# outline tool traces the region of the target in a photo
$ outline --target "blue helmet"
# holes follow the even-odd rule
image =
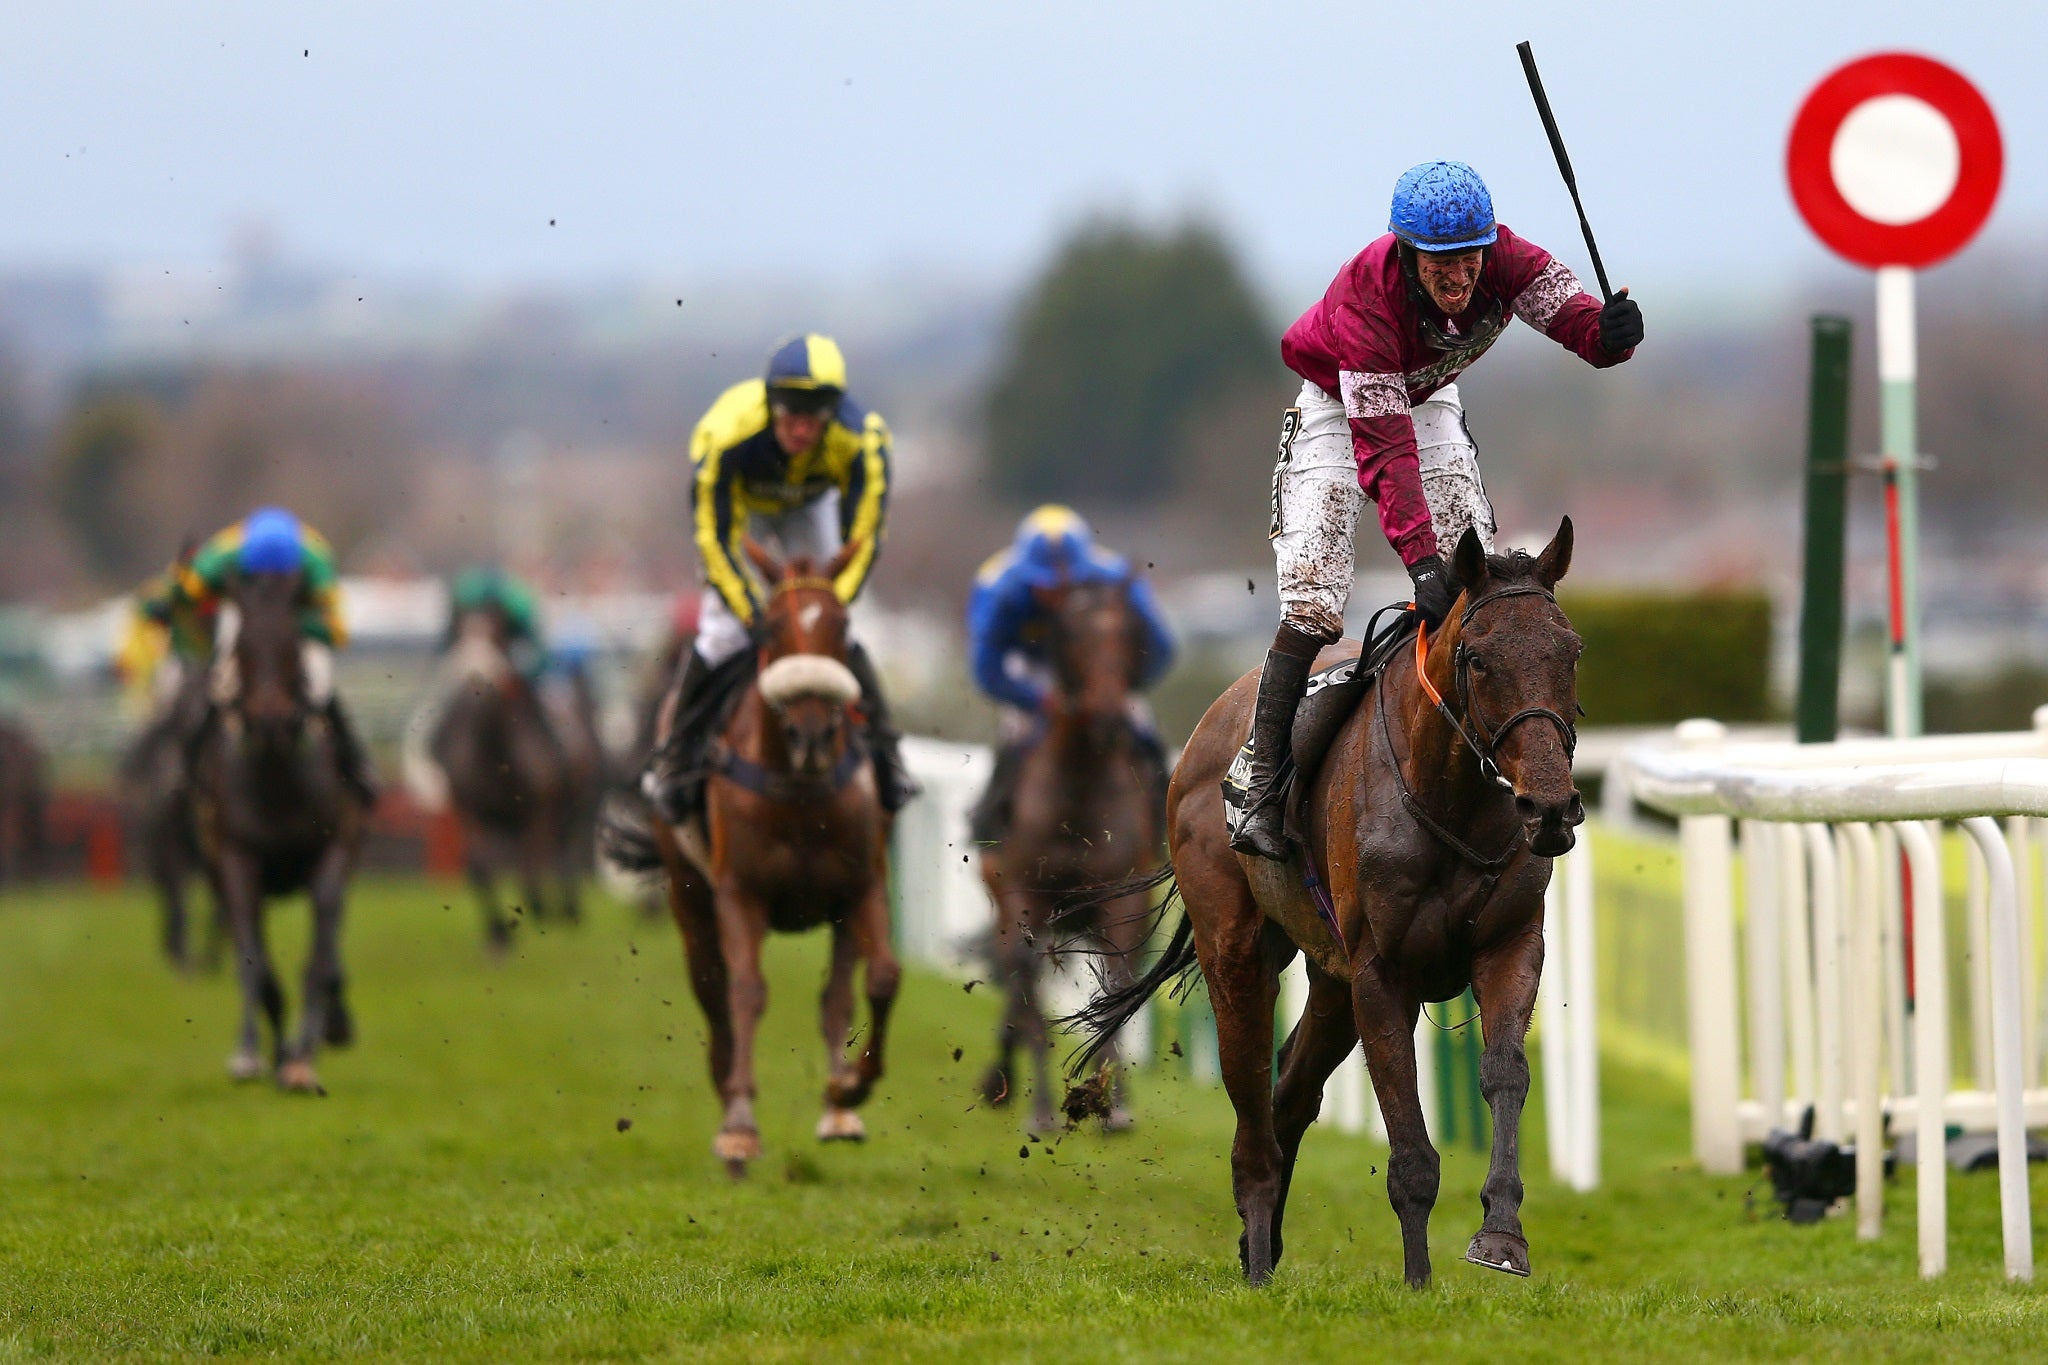
[[[1093,544],[1092,531],[1084,519],[1069,507],[1047,503],[1027,515],[1019,525],[1015,541],[1015,552],[1033,586],[1052,587],[1087,564]]]
[[[1400,176],[1393,194],[1389,226],[1391,231],[1410,247],[1427,252],[1455,251],[1487,246],[1498,238],[1491,195],[1478,173],[1470,165],[1455,161],[1433,161],[1414,166]]]
[[[297,517],[285,509],[272,506],[256,510],[244,522],[238,560],[244,573],[289,572],[301,569],[305,553],[301,525]]]

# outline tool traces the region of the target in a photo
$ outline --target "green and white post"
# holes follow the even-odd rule
[[[1915,273],[1910,267],[1891,265],[1876,269],[1876,328],[1881,410],[1881,464],[1888,561],[1887,659],[1885,695],[1886,731],[1893,737],[1918,736],[1923,728],[1919,616],[1918,555]]]

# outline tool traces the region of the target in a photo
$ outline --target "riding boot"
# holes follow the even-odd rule
[[[922,790],[909,772],[900,753],[901,732],[894,726],[872,662],[860,642],[849,642],[846,662],[861,687],[865,720],[865,737],[872,754],[880,804],[891,813],[898,811]]]
[[[1305,690],[1319,642],[1287,625],[1282,626],[1267,656],[1261,676],[1253,718],[1249,789],[1245,799],[1246,818],[1230,844],[1236,850],[1283,862],[1290,852],[1284,828],[1285,814],[1279,777],[1291,755],[1291,734],[1296,710]]]
[[[694,815],[701,792],[707,717],[698,715],[697,697],[714,670],[694,648],[688,652],[683,672],[669,703],[668,735],[650,756],[641,780],[642,792],[670,824],[683,824]]]
[[[330,697],[326,710],[326,716],[334,737],[343,781],[367,809],[375,807],[379,798],[379,788],[375,779],[370,755],[353,726],[337,694]]]

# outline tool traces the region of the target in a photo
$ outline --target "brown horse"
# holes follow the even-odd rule
[[[345,895],[363,836],[366,811],[346,780],[336,737],[307,677],[299,627],[299,575],[263,573],[241,579],[227,593],[236,618],[231,647],[215,671],[215,707],[200,736],[193,788],[198,825],[216,895],[228,913],[243,999],[242,1027],[229,1072],[240,1081],[264,1075],[257,1021],[259,1008],[270,1028],[276,1081],[287,1090],[319,1091],[313,1060],[322,1042],[341,1046],[353,1040],[353,1025],[344,1001],[340,941]],[[283,993],[270,961],[263,928],[267,898],[308,892],[313,910],[312,945],[305,971],[299,1035],[290,1046],[285,1042]]]
[[[981,1084],[985,1100],[1000,1105],[1010,1098],[1014,1051],[1020,1040],[1030,1052],[1034,1074],[1032,1128],[1047,1132],[1055,1122],[1048,1075],[1049,1031],[1037,994],[1040,963],[1064,939],[1086,936],[1099,943],[1107,987],[1128,986],[1149,930],[1148,897],[1144,892],[1081,906],[1052,923],[1061,903],[1108,885],[1148,877],[1160,866],[1164,813],[1159,809],[1156,758],[1135,732],[1129,713],[1132,690],[1143,662],[1140,624],[1121,583],[1078,583],[1040,593],[1052,624],[1056,687],[1051,717],[1020,763],[1004,837],[981,855],[981,873],[995,907],[994,968],[1008,1001],[998,1031],[998,1056]],[[1129,1128],[1131,1120],[1120,1078],[1112,1084],[1103,1126],[1114,1131]],[[1119,1060],[1113,1039],[1104,1048],[1111,1063]]]
[[[851,542],[824,566],[801,557],[782,564],[750,540],[745,552],[770,590],[756,627],[759,669],[714,746],[702,822],[672,828],[653,822],[651,858],[644,834],[610,825],[606,853],[633,871],[657,861],[667,874],[671,908],[681,930],[695,993],[708,1021],[710,1074],[726,1105],[714,1152],[737,1178],[762,1151],[754,1110],[756,1030],[767,1000],[760,953],[768,934],[830,926],[833,948],[820,1010],[828,1073],[819,1140],[861,1140],[866,1132],[857,1111],[882,1074],[888,1019],[901,972],[892,947],[887,881],[888,816],[878,801],[871,760],[861,744],[854,711],[860,687],[846,663],[848,619],[831,584],[858,549]],[[848,1059],[855,965],[864,963],[870,1022],[858,1062]]]
[[[410,738],[424,741],[424,754],[408,746],[407,780],[428,805],[452,807],[461,830],[466,871],[477,896],[489,952],[501,953],[509,947],[513,928],[497,896],[496,877],[499,868],[515,868],[521,884],[522,910],[536,924],[558,911],[572,924],[581,919],[582,845],[590,838],[590,824],[579,819],[595,802],[599,780],[594,733],[573,752],[556,726],[576,719],[566,713],[553,720],[533,685],[511,665],[503,617],[492,608],[466,611],[455,624],[439,717],[412,726]]]
[[[204,941],[195,960],[190,947],[188,892],[192,879],[204,871],[205,862],[198,839],[182,718],[204,711],[204,671],[194,669],[174,699],[140,731],[120,762],[121,792],[143,869],[159,894],[161,948],[171,965],[182,972],[196,966],[212,972],[220,964],[227,927],[225,912],[215,900],[206,919]]]
[[[1551,593],[1572,557],[1569,518],[1541,555],[1486,556],[1469,530],[1452,556],[1460,597],[1443,627],[1395,656],[1313,773],[1302,821],[1308,848],[1283,865],[1235,853],[1228,847],[1221,784],[1248,731],[1259,674],[1245,675],[1208,710],[1178,764],[1168,798],[1172,865],[1186,912],[1164,959],[1128,991],[1090,1007],[1098,1032],[1114,1028],[1162,984],[1198,960],[1216,1015],[1224,1081],[1239,1119],[1231,1159],[1243,1271],[1252,1284],[1265,1283],[1281,1254],[1285,1199],[1302,1136],[1318,1115],[1325,1079],[1362,1039],[1389,1137],[1388,1192],[1402,1231],[1406,1280],[1419,1287],[1431,1277],[1426,1228],[1440,1178],[1418,1096],[1413,1032],[1423,1002],[1447,1000],[1473,988],[1485,1037],[1479,1080],[1495,1126],[1480,1227],[1465,1255],[1473,1263],[1526,1276],[1530,1263],[1520,1220],[1519,1122],[1530,1079],[1524,1048],[1542,964],[1543,895],[1554,858],[1569,849],[1584,811],[1572,781],[1576,662],[1581,645]],[[1310,1002],[1282,1050],[1276,1090],[1272,1044],[1278,975],[1299,949],[1308,959]],[[1324,652],[1324,667],[1359,651],[1346,641]]]

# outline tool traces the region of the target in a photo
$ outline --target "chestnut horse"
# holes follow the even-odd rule
[[[367,813],[344,777],[336,739],[307,679],[300,634],[298,574],[262,573],[238,581],[227,597],[236,610],[233,639],[214,671],[215,707],[200,737],[193,795],[201,846],[232,933],[243,1003],[242,1026],[229,1071],[237,1080],[257,1080],[267,1069],[259,1053],[258,1011],[269,1025],[277,1084],[288,1090],[320,1091],[313,1060],[321,1043],[340,1045],[353,1041],[353,1026],[344,1001],[340,941],[345,892],[361,845]],[[264,932],[265,900],[304,891],[311,897],[313,926],[297,1040],[285,1042],[283,993],[269,958]]]
[[[1061,904],[1102,887],[1147,877],[1160,866],[1164,811],[1159,810],[1157,761],[1138,736],[1128,715],[1132,689],[1142,667],[1142,630],[1123,583],[1075,583],[1041,593],[1050,611],[1056,679],[1050,718],[1019,766],[1004,837],[981,854],[981,874],[995,907],[994,970],[1007,995],[996,1060],[981,1084],[985,1100],[1000,1105],[1011,1097],[1013,1053],[1020,1040],[1030,1053],[1034,1070],[1032,1130],[1048,1132],[1055,1123],[1048,1075],[1049,1031],[1038,997],[1039,964],[1060,939],[1086,935],[1101,944],[1107,986],[1128,986],[1149,930],[1149,896],[1142,893],[1079,905],[1052,923]],[[1131,1126],[1120,1079],[1112,1084],[1103,1126],[1113,1132]],[[1104,1048],[1110,1062],[1118,1060],[1113,1039]]]
[[[1530,1262],[1520,1219],[1519,1123],[1530,1080],[1524,1047],[1543,961],[1543,897],[1553,858],[1571,849],[1584,810],[1571,776],[1579,641],[1552,595],[1572,556],[1570,519],[1541,553],[1487,556],[1469,530],[1453,552],[1452,576],[1461,594],[1442,628],[1395,655],[1313,772],[1301,821],[1308,846],[1283,865],[1229,849],[1221,784],[1248,732],[1259,673],[1243,676],[1210,708],[1185,749],[1168,793],[1171,862],[1186,913],[1163,960],[1127,991],[1098,999],[1087,1014],[1099,1037],[1128,1018],[1151,992],[1198,961],[1216,1016],[1224,1082],[1239,1119],[1231,1158],[1242,1270],[1251,1284],[1265,1283],[1281,1255],[1283,1209],[1302,1136],[1318,1115],[1325,1079],[1362,1039],[1389,1138],[1388,1193],[1401,1228],[1407,1282],[1421,1287],[1431,1275],[1426,1226],[1439,1186],[1439,1157],[1430,1143],[1418,1094],[1414,1035],[1420,1006],[1474,990],[1484,1035],[1479,1084],[1494,1119],[1490,1168],[1482,1190],[1483,1222],[1465,1254],[1471,1263],[1526,1276]],[[1309,1004],[1281,1051],[1277,1089],[1273,1080],[1274,1010],[1279,974],[1299,949],[1308,960]],[[1349,640],[1325,650],[1319,668],[1359,653]]]
[[[799,556],[783,564],[750,539],[745,551],[769,590],[756,625],[759,669],[713,747],[702,822],[669,828],[655,821],[652,842],[668,880],[671,909],[682,933],[693,988],[708,1021],[711,1077],[726,1106],[713,1151],[737,1178],[762,1151],[754,1109],[756,1031],[768,997],[760,959],[767,935],[830,927],[833,945],[820,1009],[828,1072],[818,1139],[862,1141],[866,1128],[857,1112],[881,1076],[889,1015],[901,972],[891,941],[887,854],[891,819],[878,802],[871,757],[861,743],[854,710],[861,690],[846,662],[848,615],[832,584],[859,548],[851,541],[823,566]],[[863,965],[871,1020],[857,1061],[848,1058],[855,965]],[[614,825],[607,834],[607,853],[622,865],[645,867],[631,834]]]

